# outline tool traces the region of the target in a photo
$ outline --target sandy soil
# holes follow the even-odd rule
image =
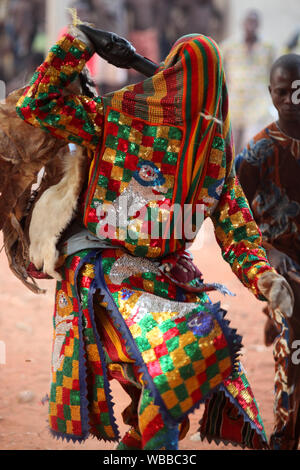
[[[78,449],[107,450],[113,449],[116,444],[99,442],[91,438],[81,445],[54,440],[49,433],[47,426],[47,405],[42,405],[41,400],[49,392],[52,331],[52,318],[55,283],[51,281],[42,281],[41,285],[48,289],[44,296],[35,296],[17,280],[8,269],[6,258],[2,251],[0,258],[0,341],[6,344],[6,365],[0,365],[0,450],[49,450]],[[213,301],[221,300],[228,311],[232,326],[236,328],[243,337],[243,353],[242,362],[246,370],[262,415],[268,437],[273,428],[273,380],[274,372],[272,349],[265,347],[263,343],[263,330],[265,318],[262,313],[263,303],[258,301],[238,280],[232,273],[229,266],[222,259],[220,250],[215,241],[210,221],[206,223],[202,234],[203,246],[193,248],[195,260],[207,282],[221,282],[237,295],[233,298],[220,296],[214,293],[211,297]],[[185,450],[233,449],[233,446],[216,445],[190,439],[196,432],[203,409],[202,407],[191,416],[191,428],[185,440],[180,443],[180,449]],[[120,413],[129,402],[128,398],[115,380],[112,385],[116,414],[122,434],[128,428],[122,424]],[[20,393],[29,391],[31,399],[28,403],[20,403]]]

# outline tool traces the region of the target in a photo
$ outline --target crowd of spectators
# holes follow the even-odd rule
[[[106,30],[113,31],[128,38],[134,45],[138,52],[157,62],[166,56],[171,46],[178,37],[193,32],[199,32],[210,35],[218,41],[222,39],[224,20],[222,11],[215,6],[215,0],[74,0],[70,0],[70,7],[76,7],[80,18],[93,24],[97,27]],[[5,81],[8,92],[20,86],[25,85],[37,66],[42,62],[46,52],[46,0],[0,0],[0,80]],[[114,76],[103,70],[104,81],[113,80]],[[104,84],[104,88],[109,89],[109,85]],[[112,87],[119,84],[112,82]],[[122,80],[122,74],[120,74],[120,85]]]

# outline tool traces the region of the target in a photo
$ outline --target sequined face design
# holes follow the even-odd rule
[[[182,137],[182,131],[178,128],[167,126],[151,126],[141,120],[133,119],[115,111],[110,111],[108,118],[108,124],[106,132],[105,149],[99,164],[97,182],[87,222],[88,228],[100,238],[114,240],[123,244],[134,254],[145,256],[146,251],[158,252],[155,247],[151,248],[151,241],[154,227],[156,240],[161,231],[158,226],[163,223],[170,211],[173,195],[178,156],[180,149]]]

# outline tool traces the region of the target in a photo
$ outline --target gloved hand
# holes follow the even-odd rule
[[[284,315],[289,318],[293,315],[294,301],[294,295],[292,290],[285,278],[278,274],[274,272],[264,272],[258,281],[258,287],[262,295],[268,300],[269,306],[274,312],[277,308]]]
[[[293,261],[289,256],[273,247],[271,249],[267,249],[267,257],[272,267],[274,267],[279,274],[283,275],[291,271],[293,272],[297,272],[297,270]]]
[[[93,28],[84,24],[75,26],[86,35],[93,45],[96,53],[108,62],[120,68],[130,68],[135,55],[135,49],[130,42],[123,38],[112,32],[108,32]]]

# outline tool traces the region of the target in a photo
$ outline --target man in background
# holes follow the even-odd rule
[[[249,139],[272,120],[272,116],[270,112],[271,103],[267,92],[268,78],[270,68],[274,60],[274,51],[272,45],[260,39],[259,34],[259,30],[261,23],[261,19],[259,13],[255,10],[247,12],[243,22],[243,36],[242,40],[226,40],[221,48],[223,55],[224,63],[228,84],[231,107],[231,112],[233,131],[235,142],[236,151],[240,152]]]
[[[299,441],[300,427],[300,368],[295,359],[296,347],[300,337],[300,193],[299,189],[300,171],[300,114],[299,91],[296,86],[300,78],[300,54],[288,54],[279,58],[272,67],[269,88],[273,103],[279,114],[279,119],[268,126],[253,138],[245,149],[236,159],[236,166],[242,187],[253,211],[254,217],[262,233],[264,246],[270,263],[289,283],[294,293],[295,303],[292,317],[287,322],[275,311],[265,308],[268,318],[265,329],[265,344],[270,345],[276,340],[274,348],[275,370],[275,426],[271,441],[271,448],[280,450],[297,449]]]

